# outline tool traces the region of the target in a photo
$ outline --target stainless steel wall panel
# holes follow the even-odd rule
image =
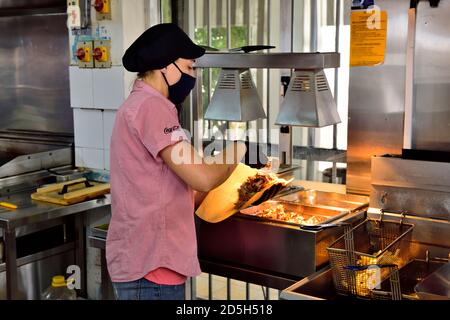
[[[381,208],[387,211],[412,213],[421,217],[450,221],[450,164],[448,163],[408,160],[399,158],[383,157],[372,157],[372,187],[370,199],[370,206],[374,208]]]
[[[69,63],[69,43],[66,22],[67,14],[53,14],[51,15],[41,15],[6,17],[0,17],[0,108],[1,112],[0,123],[0,130],[12,129],[33,130],[63,133],[73,133],[73,118],[70,104],[68,67]]]
[[[64,0],[0,0],[0,11],[3,9],[29,9],[44,8],[62,6],[66,5],[66,1]]]
[[[415,73],[414,77],[415,97],[415,112],[413,126],[413,133],[412,149],[443,150],[450,151],[450,60],[448,56],[450,51],[450,39],[448,35],[450,28],[450,1],[441,1],[438,8],[431,8],[428,2],[420,2],[417,11],[415,58]]]
[[[373,67],[351,67],[350,72],[349,113],[348,127],[347,178],[347,191],[353,193],[370,194],[370,156],[388,153],[401,153],[403,142],[403,131],[406,53],[409,0],[386,1],[376,1],[376,5],[388,12],[386,55],[384,63]]]

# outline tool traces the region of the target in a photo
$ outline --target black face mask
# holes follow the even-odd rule
[[[164,74],[162,74],[168,87],[169,93],[169,100],[176,105],[181,104],[189,94],[194,87],[196,82],[196,78],[189,75],[185,73],[177,66],[175,62],[173,63],[180,72],[181,73],[181,77],[177,83],[170,86]]]

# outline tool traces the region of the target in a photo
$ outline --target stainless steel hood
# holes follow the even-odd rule
[[[0,131],[0,179],[25,173],[72,164],[73,152],[73,137],[70,135],[64,135],[45,132],[17,130]]]
[[[221,120],[243,122],[266,118],[266,115],[262,103],[252,79],[250,70],[247,66],[246,68],[227,68],[221,69],[218,82],[204,119],[217,120]],[[245,46],[228,50],[231,53],[243,53],[247,54],[251,52],[256,51],[275,48],[274,46],[260,45],[254,45],[252,46]]]
[[[246,94],[255,97],[257,95],[252,81],[252,89],[241,90],[241,85],[245,84],[246,72],[250,68],[308,70],[314,74],[326,68],[338,68],[340,65],[340,56],[338,52],[292,53],[268,53],[216,52],[208,52],[203,56],[196,60],[194,67],[199,68],[222,68],[222,73],[220,76],[218,86],[221,85],[222,81],[226,74],[232,79],[231,84],[227,82],[227,85],[234,86],[236,90],[229,89],[221,91],[217,88],[206,113],[203,112],[202,89],[202,85],[201,74],[196,88],[193,92],[193,103],[194,107],[193,111],[194,121],[199,121],[202,119],[225,119],[229,121],[245,121],[250,118],[265,117],[260,106],[260,103],[256,104],[256,111],[249,114],[247,109],[243,104],[248,98]],[[326,97],[319,93],[318,99],[322,105]],[[191,127],[188,129],[192,132],[200,129]],[[321,111],[318,118],[323,119],[323,112]],[[196,135],[202,137],[202,132],[197,131]],[[229,73],[232,69],[235,73],[229,76]],[[332,101],[334,109],[336,109],[334,101]],[[218,99],[221,92],[223,97]]]
[[[337,109],[336,103],[332,95],[325,75],[321,68],[316,70],[295,70],[282,104],[275,124],[280,125],[312,127],[322,127],[336,124],[341,122]]]
[[[249,69],[222,69],[219,78],[215,91],[205,115],[205,119],[216,120],[221,120],[241,122],[254,120],[262,118],[267,118],[261,101],[253,81],[251,77],[251,73]]]

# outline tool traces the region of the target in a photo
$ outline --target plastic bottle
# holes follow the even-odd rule
[[[42,295],[42,300],[76,300],[77,296],[76,295],[76,291],[73,289],[68,289],[64,276],[53,276],[51,286],[46,289]]]

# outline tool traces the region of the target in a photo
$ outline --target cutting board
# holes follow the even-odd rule
[[[35,193],[31,194],[31,198],[35,200],[43,201],[61,205],[68,205],[77,203],[98,197],[98,196],[106,194],[110,192],[110,184],[89,181],[85,178],[81,178],[75,180],[53,184],[37,189]]]

